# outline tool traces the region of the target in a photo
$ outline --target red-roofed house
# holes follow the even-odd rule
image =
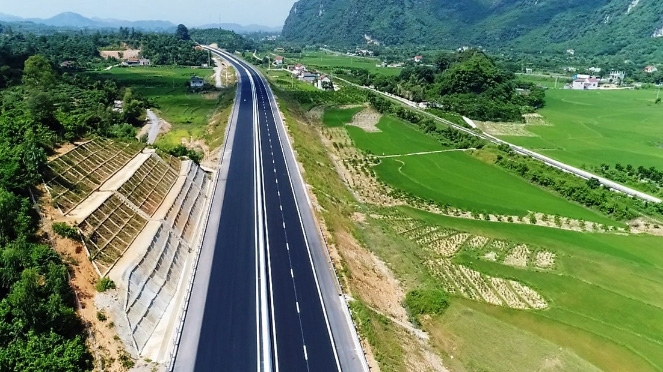
[[[423,58],[422,56],[415,56],[413,59],[415,63],[419,63],[422,62]]]
[[[283,65],[284,57],[280,56],[276,56],[275,59],[275,63],[278,67],[279,66]]]
[[[644,70],[645,73],[653,73],[658,71],[657,67],[655,66],[646,66]]]
[[[325,90],[333,89],[333,86],[330,78],[326,75],[322,75],[318,77],[316,84],[316,85],[318,89]]]
[[[598,89],[599,85],[599,80],[595,77],[591,76],[593,77],[579,77],[574,80],[572,86],[573,89],[580,90],[591,90]]]

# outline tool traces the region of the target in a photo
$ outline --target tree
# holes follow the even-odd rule
[[[30,88],[50,89],[56,84],[56,75],[49,61],[42,55],[35,55],[30,57],[25,61],[23,73],[23,83]]]
[[[185,25],[181,24],[180,24],[177,26],[176,35],[180,40],[190,40],[190,37],[188,29]]]

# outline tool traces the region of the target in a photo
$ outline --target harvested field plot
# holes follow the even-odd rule
[[[72,210],[82,201],[131,160],[137,154],[142,150],[143,145],[135,143],[129,144],[121,143],[108,140],[95,140],[76,147],[71,151],[49,162],[46,183],[50,190],[54,200],[62,210],[66,214]]]
[[[489,306],[485,300],[463,303],[495,320],[531,334],[532,342],[552,342],[605,370],[655,370],[663,368],[663,271],[663,259],[660,253],[661,237],[584,233],[506,223],[501,224],[439,216],[403,208],[415,221],[427,226],[463,231],[468,234],[493,238],[481,249],[470,249],[468,243],[451,259],[421,257],[428,266],[436,270],[434,274],[446,283],[457,278],[456,285],[450,286],[460,297],[471,298],[483,297],[480,287],[467,288],[467,276],[459,278],[454,264],[480,273],[490,287],[505,304],[501,307]],[[515,312],[509,308],[517,309],[525,306],[531,309],[546,309]],[[518,263],[518,267],[506,265],[507,261]],[[493,252],[493,261],[485,257]]]
[[[517,309],[543,309],[547,307],[545,300],[535,291],[527,286],[512,281],[485,275],[466,266],[455,263],[452,258],[463,249],[476,253],[484,248],[506,252],[512,244],[502,240],[494,240],[489,244],[490,239],[484,236],[471,234],[443,228],[429,224],[423,221],[406,217],[398,214],[389,214],[378,217],[383,221],[390,221],[390,228],[394,229],[398,234],[423,248],[425,265],[433,276],[440,280],[443,287],[450,293],[466,298],[499,306],[505,306]],[[515,247],[504,263],[511,264],[511,259],[521,268],[526,269],[529,258],[529,251],[526,244],[520,244]],[[496,255],[492,261],[497,261]]]

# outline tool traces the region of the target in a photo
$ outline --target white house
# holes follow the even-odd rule
[[[422,62],[423,58],[422,56],[418,55],[419,56],[415,56],[413,59],[415,63],[419,63]]]
[[[296,76],[300,76],[307,71],[306,67],[301,64],[297,64],[293,69],[292,71]]]
[[[190,79],[190,87],[193,88],[202,88],[204,85],[204,79],[201,78],[197,76],[195,76]]]
[[[624,81],[626,74],[624,71],[611,71],[609,77],[612,83],[619,84],[620,84]]]
[[[653,66],[646,66],[644,70],[645,73],[653,73],[658,71],[657,67],[652,65]]]
[[[600,73],[602,69],[597,67],[591,67],[587,70],[591,73],[596,74]]]
[[[284,58],[281,56],[276,56],[275,59],[275,64],[278,66],[282,66],[283,64]]]
[[[332,81],[329,77],[325,75],[321,75],[318,79],[316,83],[316,87],[321,90],[324,90],[333,89]]]
[[[581,90],[593,90],[598,89],[599,85],[599,80],[595,77],[587,75],[577,75],[574,79],[572,85],[572,89]]]

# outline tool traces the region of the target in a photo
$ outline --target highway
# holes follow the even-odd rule
[[[216,190],[185,320],[172,371],[367,371],[366,362],[344,300],[339,289],[311,210],[305,187],[270,88],[262,76],[246,63],[225,52],[209,48],[213,52],[233,64],[238,73],[240,83]]]

